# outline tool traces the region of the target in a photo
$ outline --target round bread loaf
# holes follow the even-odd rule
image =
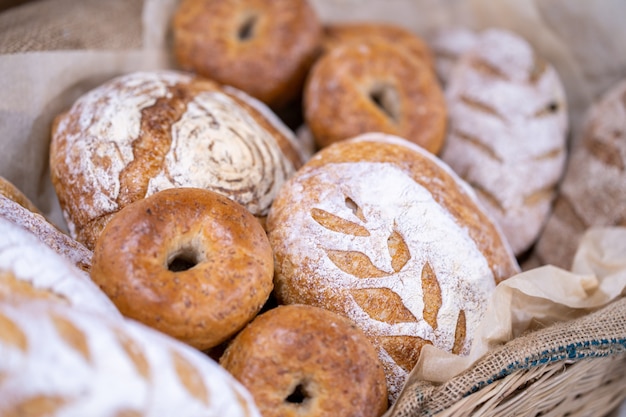
[[[29,230],[0,217],[0,278],[0,299],[9,300],[25,297],[32,298],[47,298],[54,299],[78,309],[89,311],[108,316],[120,318],[120,313],[113,304],[99,288],[93,283],[85,272],[75,267],[65,258],[56,253]]]
[[[492,29],[481,33],[475,46],[461,56],[450,77],[446,90],[448,105],[450,132],[440,157],[474,188],[482,203],[501,228],[516,255],[520,255],[527,251],[537,239],[551,211],[558,184],[563,174],[567,153],[567,133],[568,121],[564,89],[554,68],[539,57],[525,40],[510,32]]]
[[[612,86],[588,109],[581,139],[576,142],[576,146],[572,151],[565,174],[560,186],[554,209],[537,243],[534,252],[541,264],[552,264],[569,270],[584,232],[590,227],[626,226],[626,78]]]
[[[387,41],[374,37],[358,42],[348,42],[331,49],[318,60],[309,74],[305,88],[303,106],[305,120],[319,148],[368,132],[380,132],[402,136],[433,153],[438,153],[443,143],[446,131],[446,106],[444,96],[432,69],[428,64],[415,58],[405,50]]]
[[[324,26],[324,31],[322,44],[323,48],[326,52],[335,47],[350,42],[359,43],[371,39],[381,39],[395,46],[403,48],[410,54],[430,67],[434,69],[434,61],[432,53],[429,46],[418,36],[403,27],[389,23],[375,22],[343,22],[339,23],[331,23]]]
[[[128,204],[164,189],[176,187],[197,187],[219,192],[242,204],[255,215],[264,217],[278,189],[301,163],[295,135],[285,126],[261,103],[231,88],[220,87],[216,83],[173,71],[133,73],[116,78],[92,90],[77,100],[70,110],[57,118],[53,127],[50,155],[51,177],[71,236],[91,249],[110,216]]]
[[[268,234],[275,256],[275,294],[281,304],[301,303],[322,307],[348,316],[366,333],[376,346],[385,369],[390,398],[393,402],[426,343],[462,355],[469,351],[474,331],[482,317],[487,300],[496,284],[520,270],[501,232],[479,205],[471,189],[442,162],[424,149],[401,138],[372,133],[331,145],[320,151],[296,173],[281,190],[268,215]]]
[[[466,27],[443,27],[436,30],[429,34],[427,40],[432,52],[434,59],[434,65],[438,77],[442,85],[446,86],[455,67],[460,57],[476,45],[479,37],[477,33],[467,28]]]
[[[0,416],[119,416],[238,417],[261,417],[248,392],[220,366],[201,353],[136,322],[124,320],[112,320],[58,303],[39,301],[8,303],[0,301],[0,371],[3,380],[0,386]]]
[[[177,61],[183,69],[195,71],[199,74],[242,90],[275,108],[281,107],[298,96],[307,73],[318,53],[323,28],[314,10],[307,0],[248,0],[244,2],[227,2],[212,0],[184,0],[179,4],[173,20],[174,43],[173,48]]]
[[[345,318],[328,310],[306,305],[277,306],[258,316],[232,340],[219,363],[249,390],[264,417],[335,417],[347,416],[380,417],[387,408],[387,392],[384,372],[373,346],[361,330]]]
[[[124,207],[108,223],[97,242],[94,252],[91,276],[125,316],[130,317],[200,349],[208,349],[221,343],[238,331],[256,315],[267,300],[273,287],[273,254],[264,230],[258,220],[242,206],[224,196],[208,190],[189,188],[176,188],[164,190]]]

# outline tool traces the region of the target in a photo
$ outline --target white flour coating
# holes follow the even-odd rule
[[[4,238],[0,239],[0,271],[11,272],[16,278],[30,283],[36,288],[49,291],[67,300],[74,308],[99,313],[112,317],[121,318],[119,311],[100,289],[97,285],[92,282],[88,274],[77,268],[47,246],[29,231],[0,217],[0,235]]]
[[[12,415],[21,403],[33,398],[50,399],[48,404],[59,409],[47,415],[90,416],[97,410],[98,415],[116,416],[127,415],[147,416],[210,417],[261,417],[249,393],[229,374],[205,355],[177,341],[133,321],[113,321],[54,303],[40,301],[13,305],[0,303],[0,318],[4,324],[13,323],[27,348],[0,337],[0,373],[3,377],[0,387],[0,415]],[[64,337],[58,325],[72,333]]]
[[[432,341],[435,346],[451,351],[453,346],[458,315],[462,309],[466,314],[467,336],[463,350],[467,352],[471,344],[471,335],[482,317],[486,301],[495,287],[494,277],[484,256],[469,235],[467,229],[457,224],[452,215],[436,202],[429,191],[417,183],[398,167],[387,163],[360,162],[326,164],[295,177],[281,196],[297,207],[317,208],[364,227],[370,232],[369,236],[353,236],[330,230],[313,219],[310,210],[287,210],[279,228],[270,231],[270,237],[275,251],[287,256],[295,269],[287,279],[289,288],[332,288],[345,293],[351,289],[388,288],[400,297],[404,305],[415,317],[417,321],[392,324],[373,319],[350,297],[345,313],[370,336],[416,336]],[[377,278],[358,278],[339,269],[327,255],[327,250],[360,252],[366,255],[377,269],[388,275]],[[437,316],[438,326],[435,331],[423,318],[422,268],[429,263],[438,280],[442,296],[442,304]],[[394,272],[387,243],[389,236],[395,231],[401,235],[409,249],[411,257],[400,271]],[[398,392],[408,374],[379,346],[381,360],[385,363],[390,389]],[[361,208],[366,222],[362,221],[345,202],[347,196]],[[305,187],[310,180],[323,185],[318,193],[306,192]],[[302,265],[315,272],[314,276],[308,276]]]
[[[188,186],[211,189],[226,195],[243,205],[255,215],[265,215],[277,192],[287,178],[293,174],[295,168],[285,157],[271,134],[262,128],[247,111],[226,95],[219,92],[204,92],[197,95],[187,106],[186,112],[172,127],[172,144],[165,158],[162,170],[149,181],[147,196],[167,188]]]
[[[32,212],[14,201],[1,195],[0,196],[0,218],[4,218],[12,223],[27,229],[35,235],[58,254],[63,256],[75,265],[81,268],[90,268],[91,264],[92,252],[83,245],[66,235],[49,222],[40,214]]]
[[[86,188],[82,195],[96,198],[93,205],[80,201],[76,202],[90,219],[119,210],[116,200],[120,191],[120,172],[133,160],[132,143],[140,134],[142,110],[155,104],[158,98],[166,97],[168,88],[176,84],[189,82],[191,77],[182,73],[162,71],[158,72],[139,72],[117,78],[92,90],[77,100],[70,112],[80,115],[78,129],[73,135],[67,131],[69,118],[63,118],[58,127],[56,135],[66,135],[68,153],[64,159],[69,172],[66,180],[70,183],[80,180],[84,181]],[[71,234],[75,228],[72,220],[65,214]],[[105,170],[101,161],[107,161],[111,165]]]
[[[450,133],[440,157],[477,190],[479,197],[501,228],[515,253],[520,254],[534,242],[549,214],[558,183],[563,173],[566,157],[567,112],[564,91],[558,75],[548,64],[536,79],[531,79],[536,64],[534,52],[527,42],[511,33],[495,29],[482,32],[477,44],[460,58],[451,75],[446,92],[449,107]]]

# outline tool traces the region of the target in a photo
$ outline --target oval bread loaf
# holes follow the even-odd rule
[[[449,107],[450,129],[441,157],[447,163],[476,190],[481,202],[502,229],[516,255],[524,253],[536,240],[550,213],[557,187],[565,166],[567,122],[566,103],[563,87],[554,68],[538,56],[524,39],[507,31],[492,29],[481,33],[476,45],[461,56],[450,77],[446,92]]]
[[[421,347],[428,343],[458,354],[468,352],[473,332],[481,318],[488,298],[497,283],[517,272],[519,267],[503,236],[478,204],[472,191],[445,164],[422,148],[398,137],[372,133],[334,144],[320,151],[292,177],[281,190],[268,215],[268,233],[275,256],[275,291],[278,301],[287,304],[308,304],[329,309],[349,317],[366,333],[376,346],[385,370],[390,398],[393,402],[418,358]]]
[[[534,253],[542,264],[551,264],[567,269],[571,268],[573,259],[583,234],[589,228],[595,226],[626,226],[626,79],[612,86],[588,109],[581,140],[576,142],[555,203],[555,207],[537,243]]]
[[[0,415],[7,416],[165,416],[191,417],[204,416],[260,417],[251,397],[241,385],[216,363],[198,351],[135,322],[107,319],[100,315],[93,315],[62,304],[43,301],[31,301],[20,303],[0,303],[0,399]]]

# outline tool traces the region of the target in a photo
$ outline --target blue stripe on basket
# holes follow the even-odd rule
[[[501,379],[518,370],[529,369],[545,364],[563,360],[574,361],[587,358],[599,357],[603,357],[619,353],[626,352],[626,338],[601,339],[574,343],[549,350],[545,350],[535,355],[527,357],[522,361],[516,361],[509,364],[499,372],[488,379],[484,381],[480,381],[469,390],[464,396],[469,395],[492,383],[497,380]]]

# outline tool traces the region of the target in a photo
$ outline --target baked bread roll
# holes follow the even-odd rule
[[[550,213],[558,184],[563,174],[567,154],[566,139],[568,123],[565,94],[558,75],[552,66],[539,57],[525,40],[510,32],[493,29],[481,33],[477,44],[460,58],[452,73],[446,90],[450,131],[440,157],[475,189],[481,202],[502,229],[515,254],[520,255],[527,251],[536,240]]]
[[[23,205],[15,201],[8,198],[0,194],[0,217],[26,229],[31,232],[58,254],[64,257],[76,266],[86,272],[90,272],[91,264],[92,252],[82,244],[76,241],[64,233],[51,223],[33,206],[36,211],[32,211],[25,207],[29,204]]]
[[[264,417],[283,417],[288,416],[311,417],[336,417],[347,416],[380,417],[387,408],[387,392],[384,372],[373,346],[364,334],[349,320],[328,310],[306,305],[277,306],[259,315],[232,340],[219,363],[248,389]]]
[[[259,102],[231,88],[220,87],[216,83],[174,71],[135,72],[113,79],[87,93],[77,100],[70,110],[57,118],[53,127],[50,155],[51,178],[72,237],[92,249],[101,231],[112,215],[126,205],[164,189],[178,187],[197,187],[219,192],[243,205],[256,216],[264,217],[278,189],[301,163],[294,134],[275,117],[267,116],[272,113]],[[263,106],[265,113],[257,111]]]
[[[39,301],[8,303],[0,302],[0,373],[2,380],[0,387],[0,415],[7,416],[176,416],[180,417],[215,416],[261,417],[248,392],[217,364],[196,350],[132,321],[112,320],[58,303]]]
[[[224,84],[233,86],[255,97],[274,108],[282,107],[298,96],[307,73],[318,53],[321,39],[322,27],[314,9],[307,0],[248,0],[244,2],[227,2],[212,0],[183,0],[178,6],[173,19],[173,52],[178,63],[184,70],[190,70]]]
[[[71,306],[75,308],[93,312],[111,317],[121,318],[121,314],[109,299],[90,279],[86,273],[72,265],[68,260],[54,252],[31,232],[3,218],[0,218],[0,279],[0,299],[9,300],[17,298],[19,294],[28,297],[53,299]]]
[[[585,119],[581,140],[577,141],[568,162],[568,166],[559,190],[554,209],[537,243],[534,252],[541,264],[551,264],[569,270],[582,236],[587,229],[592,227],[619,226],[626,226],[626,79],[610,87],[588,110]]]
[[[459,354],[468,353],[474,330],[481,319],[487,300],[496,284],[519,271],[519,267],[501,232],[479,205],[471,189],[442,162],[424,149],[401,138],[373,133],[334,144],[321,150],[294,175],[280,191],[268,215],[268,234],[275,256],[275,294],[281,304],[307,304],[329,309],[352,319],[369,337],[377,348],[386,373],[390,398],[393,402],[426,343]]]
[[[320,148],[367,132],[379,132],[401,136],[434,153],[439,152],[445,138],[446,126],[446,106],[444,96],[432,68],[424,62],[415,58],[403,48],[396,47],[393,43],[374,37],[357,43],[348,42],[331,49],[318,60],[308,76],[304,91],[303,107],[305,120]]]
[[[175,188],[161,191],[127,206],[118,212],[105,227],[95,247],[91,277],[110,298],[126,317],[130,317],[200,349],[207,349],[224,342],[254,318],[267,300],[273,287],[273,255],[266,233],[257,219],[241,205],[215,192],[194,188]]]

